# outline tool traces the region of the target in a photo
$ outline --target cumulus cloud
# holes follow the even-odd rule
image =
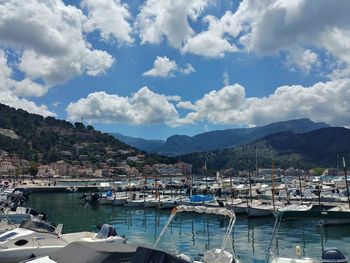
[[[341,79],[339,80],[334,80],[323,83],[317,83],[310,87],[304,87],[299,85],[278,87],[274,93],[266,97],[261,98],[253,97],[245,97],[245,88],[237,84],[224,87],[217,91],[212,91],[195,102],[182,101],[177,104],[178,108],[186,109],[190,111],[185,117],[174,120],[173,125],[177,125],[192,124],[201,121],[206,121],[216,124],[245,124],[251,126],[268,124],[272,122],[298,118],[307,117],[315,121],[324,121],[332,125],[345,126],[350,126],[350,106],[348,102],[350,99],[350,79]]]
[[[228,86],[230,82],[230,80],[229,75],[227,71],[224,71],[222,78],[224,86]]]
[[[176,97],[167,97],[167,96],[155,93],[146,87],[143,87],[131,96],[129,97],[122,97],[118,95],[108,94],[104,92],[97,92],[89,94],[86,98],[83,98],[75,102],[70,103],[67,108],[68,118],[73,121],[78,121],[82,117],[86,120],[93,122],[110,123],[121,123],[134,125],[147,124],[168,123],[179,116],[174,105],[168,101],[175,99],[176,100],[180,98]]]
[[[104,51],[93,49],[90,43],[87,42],[83,33],[83,26],[87,20],[81,10],[71,5],[66,5],[60,0],[50,0],[46,1],[30,0],[27,1],[9,0],[0,5],[0,44],[6,48],[15,50],[21,54],[18,65],[18,69],[24,73],[26,77],[32,80],[40,80],[48,87],[65,82],[74,77],[86,74],[93,76],[105,73],[112,65],[114,61],[111,55]]]
[[[119,0],[83,0],[81,4],[83,8],[87,9],[88,13],[88,18],[84,25],[85,32],[92,32],[98,30],[100,33],[102,40],[106,42],[116,41],[129,44],[133,42],[133,38],[131,36],[132,28],[129,22],[131,15],[128,9],[128,5],[123,3]]]
[[[0,50],[0,103],[2,103],[15,108],[20,108],[33,113],[39,114],[45,116],[55,116],[55,113],[48,110],[47,106],[43,105],[38,105],[33,102],[23,98],[18,97],[18,94],[23,95],[27,95],[31,96],[36,94],[31,93],[27,94],[29,90],[32,92],[42,92],[43,87],[38,84],[26,79],[19,81],[12,79],[12,69],[8,66],[6,54],[3,50]],[[28,89],[24,89],[24,87],[31,87]]]
[[[187,123],[185,124],[193,123],[201,121],[208,121],[212,123],[219,124],[228,124],[241,123],[245,121],[243,116],[241,112],[241,107],[244,103],[245,99],[245,89],[240,85],[236,84],[231,86],[226,86],[219,90],[218,91],[214,90],[203,96],[203,98],[198,100],[194,103],[188,102],[190,101],[179,102],[176,107],[180,108],[194,111],[187,114],[184,118],[174,121],[180,124]]]
[[[187,75],[188,74],[195,72],[195,70],[191,64],[189,63],[188,62],[184,68],[179,67],[176,62],[171,60],[165,56],[161,57],[157,56],[156,60],[154,61],[153,68],[143,73],[143,76],[154,77],[169,77],[174,76],[175,72],[179,72]]]
[[[236,36],[239,31],[235,31],[237,25],[234,21],[234,14],[230,12],[227,12],[219,19],[213,16],[208,16],[204,19],[209,25],[207,31],[200,32],[200,33],[190,38],[188,38],[182,50],[184,52],[200,55],[213,58],[218,58],[223,57],[225,53],[229,53],[238,51],[238,49],[231,39],[226,37],[227,35]]]
[[[324,121],[332,125],[341,126],[350,126],[350,104],[350,78],[317,83],[310,87],[306,87],[298,85],[278,87],[275,92],[265,97],[247,97],[243,86],[237,84],[225,86],[218,90],[213,90],[194,102],[181,100],[180,96],[167,96],[156,93],[145,87],[128,97],[124,97],[114,94],[108,94],[104,92],[91,93],[87,97],[71,103],[66,109],[70,120],[77,121],[82,117],[87,120],[92,122],[132,124],[133,125],[162,123],[173,127],[198,123],[202,122],[206,123],[232,125],[245,125],[252,126],[263,125],[273,122],[299,118],[309,118],[315,121]],[[180,116],[178,109],[187,112],[184,116]]]
[[[177,65],[176,62],[171,60],[165,56],[166,57],[161,57],[157,56],[156,60],[154,62],[153,68],[143,73],[144,76],[157,77],[168,77],[173,75],[174,71],[178,70],[177,69]]]
[[[242,0],[235,12],[227,11],[220,17],[206,15],[202,21],[208,24],[207,30],[191,34],[187,37],[180,48],[182,52],[194,54],[211,58],[221,58],[228,53],[237,52],[253,53],[262,56],[268,55],[279,56],[281,51],[288,54],[286,65],[293,69],[298,69],[308,72],[314,67],[318,67],[323,64],[318,53],[336,58],[338,62],[333,69],[325,68],[331,78],[342,78],[350,76],[350,44],[350,21],[348,17],[350,10],[350,2],[346,0],[341,0],[334,2],[326,0],[315,1],[311,0],[295,1],[273,0],[268,1],[250,0]]]
[[[191,73],[195,72],[195,70],[193,66],[189,63],[186,63],[185,67],[184,68],[180,68],[180,72],[186,75]]]
[[[294,48],[296,49],[290,51],[287,55],[285,63],[285,65],[289,68],[293,70],[297,69],[302,71],[306,73],[309,73],[312,68],[315,67],[320,67],[321,65],[321,61],[320,63],[319,57],[316,53],[308,49],[305,50],[300,48]]]
[[[186,0],[178,0],[175,2],[171,0],[157,1],[159,0],[147,0],[144,5],[143,5],[135,23],[135,27],[138,31],[141,39],[141,43],[160,43],[165,36],[169,43],[172,47],[181,48],[186,39],[195,34],[195,32],[189,24],[188,20],[196,21],[199,16],[210,1],[208,0],[194,0],[190,1]]]
[[[316,59],[316,50],[325,50],[330,54],[339,60],[346,63],[347,67],[340,69],[338,68],[334,69],[338,77],[349,76],[350,48],[349,44],[350,38],[350,20],[347,18],[350,11],[350,2],[346,0],[341,0],[336,2],[332,2],[325,0],[321,0],[316,2],[311,0],[301,1],[287,1],[276,0],[268,2],[262,1],[265,6],[257,10],[256,7],[246,8],[245,11],[248,19],[239,18],[237,24],[241,24],[249,25],[248,29],[242,31],[239,41],[244,47],[248,51],[256,53],[260,55],[278,55],[279,51],[286,51],[291,53],[296,66],[308,69],[312,64],[317,66]],[[293,53],[294,48],[306,50],[303,52]],[[241,4],[239,9],[244,6],[244,2],[251,2],[246,0]],[[298,64],[298,60],[303,62]]]

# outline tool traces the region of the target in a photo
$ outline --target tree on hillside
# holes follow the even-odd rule
[[[35,162],[31,162],[31,164],[29,170],[30,175],[35,177],[36,176],[38,172],[38,168],[36,163]]]

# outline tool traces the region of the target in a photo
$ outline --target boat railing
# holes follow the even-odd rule
[[[266,256],[265,261],[266,263],[270,261],[270,257],[277,253],[276,249],[276,244],[281,221],[282,221],[283,215],[283,211],[278,211],[276,215],[276,218],[273,230],[272,235],[269,246],[266,252]]]
[[[233,227],[235,223],[236,219],[235,213],[231,210],[225,209],[227,208],[215,207],[195,206],[191,206],[181,205],[179,206],[174,208],[168,220],[163,228],[154,245],[153,248],[156,248],[165,232],[173,219],[177,213],[184,212],[194,212],[204,214],[202,213],[209,214],[214,214],[218,215],[227,216],[230,218],[223,241],[222,246],[221,244],[220,252],[221,256],[223,256],[224,250],[230,237],[232,233]],[[174,245],[176,253],[178,253],[174,242],[172,239],[171,234],[170,236],[171,240],[173,245]]]

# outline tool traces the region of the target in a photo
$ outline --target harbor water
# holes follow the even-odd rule
[[[159,210],[151,208],[133,208],[110,206],[92,206],[88,204],[82,204],[80,199],[81,193],[33,193],[27,205],[48,215],[48,221],[55,223],[63,223],[63,232],[67,233],[78,231],[96,231],[96,226],[100,223],[109,223],[116,227],[118,235],[125,235],[129,243],[145,243],[152,246],[166,222],[171,212],[170,210]],[[346,256],[350,256],[350,225],[326,227],[319,227],[317,221],[290,221],[281,223],[277,241],[277,250],[280,256],[295,257],[295,246],[301,246],[302,256],[317,258],[321,258],[322,248],[335,247],[339,248]],[[220,247],[229,221],[223,217],[214,215],[204,215],[189,213],[184,213],[176,216],[168,231],[161,240],[160,247],[172,251],[176,250],[193,257],[198,253],[216,247]],[[244,262],[264,262],[266,253],[271,239],[274,222],[273,218],[264,218],[250,219],[245,216],[238,216],[231,240],[227,250],[232,251]]]

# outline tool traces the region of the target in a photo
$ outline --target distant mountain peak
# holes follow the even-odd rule
[[[290,120],[277,122],[262,126],[250,128],[237,128],[233,129],[217,130],[201,133],[194,136],[182,135],[175,135],[168,137],[166,141],[148,140],[139,138],[135,138],[119,134],[115,134],[113,135],[125,143],[144,151],[153,152],[165,155],[173,156],[195,152],[222,149],[236,146],[244,143],[248,143],[268,135],[273,134],[278,132],[289,131],[296,133],[306,133],[317,129],[329,127],[329,125],[323,122],[314,122],[307,118],[301,118]]]

